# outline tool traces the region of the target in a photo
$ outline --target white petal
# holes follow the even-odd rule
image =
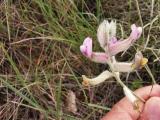
[[[110,38],[117,36],[116,35],[116,21],[114,21],[112,20],[110,24]]]
[[[115,64],[114,62],[113,68],[115,72],[132,72],[133,70],[132,65],[133,63],[120,62],[116,62]]]
[[[138,27],[139,34],[140,33],[142,33],[142,27]]]
[[[86,77],[87,76],[83,75],[82,74],[83,82],[82,84],[85,86],[92,85],[96,85],[101,83],[105,81],[105,80],[110,78],[113,77],[113,74],[107,70],[101,73],[101,74],[96,77],[91,79]]]
[[[137,98],[132,92],[130,89],[125,86],[124,88],[123,86],[124,93],[125,95],[132,104],[136,104],[135,103],[138,99]]]
[[[99,26],[97,32],[97,37],[101,47],[104,48],[105,47],[107,43],[107,38],[110,36],[107,36],[106,29],[106,28],[110,26],[107,25],[109,25],[108,21],[104,20]]]
[[[116,22],[112,21],[110,23],[106,20],[104,20],[99,26],[97,32],[97,37],[101,47],[105,50],[105,48],[109,41],[112,37],[115,37],[116,33]]]

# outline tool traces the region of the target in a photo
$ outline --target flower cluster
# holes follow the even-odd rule
[[[125,51],[136,42],[137,39],[139,39],[142,33],[142,27],[137,27],[135,24],[131,25],[131,32],[128,38],[124,39],[117,40],[116,33],[116,22],[114,21],[109,22],[106,20],[104,20],[99,26],[97,31],[97,35],[98,41],[101,47],[103,48],[104,52],[93,52],[92,47],[92,38],[88,37],[84,40],[83,44],[80,46],[80,50],[83,55],[92,61],[99,63],[108,64],[110,68],[110,71],[108,70],[103,71],[101,74],[94,78],[89,78],[84,75],[82,75],[83,80],[82,84],[85,86],[95,85],[99,84],[112,77],[115,77],[116,79],[121,85],[123,87],[124,93],[133,104],[135,104],[136,101],[139,100],[127,86],[121,81],[120,77],[120,73],[127,72],[132,72],[145,66],[148,61],[148,59],[143,57],[142,53],[139,51],[136,52],[134,59],[130,62],[118,62],[115,57],[115,55],[121,52]]]
[[[137,27],[135,24],[131,25],[131,33],[129,37],[125,39],[117,40],[116,35],[116,22],[114,21],[109,22],[105,20],[99,25],[97,32],[97,37],[101,47],[103,48],[105,52],[93,52],[92,47],[92,38],[88,37],[84,40],[83,44],[80,46],[80,50],[83,55],[92,61],[99,63],[107,64],[111,63],[112,67],[115,72],[132,72],[143,67],[147,62],[148,61],[147,59],[143,57],[142,53],[139,51],[135,54],[135,59],[130,62],[120,62],[116,61],[115,56],[117,54],[123,51],[125,51],[131,46],[132,46],[135,41],[139,38],[140,38],[142,32],[142,28],[141,27]],[[97,77],[92,79],[88,78],[84,75],[82,76],[83,78],[83,84],[87,86],[90,85],[95,85],[100,83],[109,78],[113,77],[112,73],[107,70],[103,72]]]

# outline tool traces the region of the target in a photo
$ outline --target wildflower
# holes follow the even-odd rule
[[[132,64],[132,68],[135,69],[140,69],[146,65],[148,61],[148,59],[143,57],[142,53],[141,52],[137,52],[135,56],[134,63]]]
[[[113,74],[107,70],[101,73],[101,74],[96,77],[91,79],[86,77],[85,75],[82,75],[83,81],[82,83],[84,86],[95,85],[99,84],[105,81],[105,80],[110,78],[113,77]]]
[[[109,65],[111,72],[107,70],[101,73],[101,74],[94,78],[88,78],[84,75],[82,75],[83,80],[82,84],[85,86],[95,85],[99,84],[112,77],[115,77],[116,79],[120,84],[123,88],[124,93],[129,100],[132,104],[135,109],[139,109],[138,101],[139,103],[140,99],[121,81],[120,77],[120,73],[123,72],[132,72],[143,67],[147,64],[148,60],[147,58],[144,58],[141,52],[137,52],[133,61],[129,62],[118,62],[115,57],[115,55],[123,51],[125,51],[131,46],[132,46],[135,41],[140,38],[142,32],[142,28],[141,27],[137,27],[135,24],[131,25],[131,33],[129,37],[125,39],[117,40],[116,35],[116,22],[114,21],[109,22],[105,20],[99,25],[97,32],[97,35],[98,41],[100,45],[104,50],[106,52],[93,52],[92,49],[92,39],[88,37],[85,39],[83,43],[80,47],[80,49],[83,55],[87,57],[89,59],[95,62],[102,63],[106,63]]]
[[[83,54],[84,55],[89,58],[91,57],[92,53],[92,39],[88,37],[84,40],[83,45],[80,46],[80,49]]]
[[[94,55],[94,53],[92,53],[92,39],[88,37],[84,40],[83,45],[80,46],[80,51],[81,49],[82,54],[93,61],[97,62],[97,58],[95,61],[94,58],[100,57],[102,55],[104,59],[104,55],[106,58],[109,56],[113,56],[119,53],[120,52],[127,50],[140,36],[142,32],[142,28],[140,27],[136,27],[136,25],[135,24],[131,25],[131,29],[132,31],[130,35],[127,39],[122,40],[117,40],[116,35],[116,22],[112,21],[109,23],[108,21],[104,20],[99,26],[97,32],[97,37],[101,47],[105,50],[105,53],[100,53],[100,56],[99,54]],[[105,62],[100,62],[98,59],[98,62],[103,63],[107,63]],[[107,54],[105,55],[103,54]]]
[[[108,58],[107,54],[100,52],[93,52],[92,49],[92,39],[88,37],[84,40],[84,41],[82,45],[80,46],[80,50],[82,54],[92,61],[99,63],[107,63],[108,59]]]
[[[148,61],[148,59],[143,57],[142,53],[139,51],[135,54],[135,57],[133,61],[131,62],[119,62],[113,63],[114,67],[113,67],[116,72],[132,72],[138,69],[140,69],[146,65]]]
[[[115,72],[119,77],[119,72],[132,72],[136,70],[137,69],[141,68],[147,63],[147,59],[142,57],[144,56],[143,55],[138,53],[135,55],[135,59],[131,62],[120,62],[116,61],[115,56],[117,54],[128,49],[131,45],[132,46],[135,41],[140,38],[142,32],[142,28],[141,27],[137,27],[135,24],[131,25],[131,31],[132,29],[130,36],[126,39],[122,40],[117,40],[116,35],[116,22],[114,21],[109,22],[105,20],[99,25],[97,32],[97,35],[98,41],[100,45],[104,50],[106,52],[93,52],[92,49],[92,39],[89,37],[86,38],[83,43],[80,47],[82,54],[92,61],[99,63],[109,64],[112,72],[106,71],[103,72],[98,76],[92,79],[88,78],[84,75],[82,76],[83,78],[83,83],[81,83],[85,86],[94,85],[96,85],[114,76],[112,73],[113,72]]]
[[[119,53],[120,52],[127,50],[140,36],[142,32],[142,28],[140,27],[136,27],[136,26],[134,23],[131,27],[131,29],[132,31],[130,35],[127,39],[123,40],[119,40],[115,42],[115,40],[112,40],[109,44],[109,49],[110,55],[115,55]]]

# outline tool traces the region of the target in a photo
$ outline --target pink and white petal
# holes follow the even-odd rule
[[[92,39],[88,37],[84,40],[84,41],[82,45],[80,46],[80,50],[83,55],[92,61],[99,63],[107,63],[108,59],[108,57],[106,53],[94,52],[92,52]]]
[[[141,61],[143,58],[143,56],[141,52],[139,50],[135,55],[134,61],[133,64],[134,62],[134,67],[137,68],[141,66]]]
[[[112,37],[109,42],[109,44],[113,44],[117,42],[117,38],[116,37]]]
[[[108,40],[109,35],[108,37],[109,34],[107,34],[107,30],[109,26],[109,22],[105,20],[99,25],[99,26],[97,30],[97,35],[98,41],[101,47],[104,49],[107,44]]]
[[[98,63],[104,63],[104,64],[108,62],[108,55],[105,53],[97,52],[93,52],[91,57],[90,60],[95,62]]]
[[[143,57],[142,53],[139,51],[135,54],[135,59],[134,57],[132,68],[135,69],[140,69],[145,66],[146,63],[147,65],[148,59]]]
[[[91,57],[92,53],[92,39],[89,37],[87,37],[84,41],[82,45],[80,46],[80,50],[84,56],[88,57],[89,59]]]
[[[97,31],[97,35],[98,41],[99,42],[101,47],[102,47],[105,51],[108,44],[108,42],[109,42],[111,38],[116,36],[116,21],[111,21],[110,23],[106,20],[104,20],[99,26]]]
[[[86,51],[88,56],[91,56],[92,54],[92,38],[88,37],[84,40],[84,43],[83,44],[87,47],[87,51]]]
[[[114,55],[118,54],[118,53],[126,50],[131,46],[132,46],[133,43],[141,36],[142,32],[142,28],[140,27],[136,27],[136,26],[134,23],[131,27],[132,31],[130,35],[127,39],[123,40],[120,40],[114,43],[112,41],[109,45],[109,51],[110,55]]]
[[[82,54],[86,54],[86,46],[82,45],[80,46],[80,50]]]
[[[92,55],[90,56],[87,55],[85,51],[85,47],[84,46],[80,46],[81,51],[83,55],[92,61],[98,63],[102,63],[106,64],[108,61],[108,55],[106,53],[96,52],[92,52]],[[82,52],[83,51],[85,52]]]
[[[109,44],[109,51],[110,55],[114,55],[118,54],[118,53],[126,50],[132,45],[132,41],[128,39],[124,39],[126,40],[121,40],[120,42],[120,40],[115,43],[113,43]]]
[[[136,27],[136,25],[134,23],[132,26],[131,24],[131,29],[132,31],[129,37],[131,39],[132,39],[133,42],[138,39],[139,39],[140,35],[141,37],[142,31],[142,27]]]

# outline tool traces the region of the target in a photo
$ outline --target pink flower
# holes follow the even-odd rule
[[[83,77],[83,85],[86,86],[92,85],[96,85],[112,77],[115,77],[116,74],[118,78],[121,72],[132,72],[143,67],[147,64],[148,60],[147,58],[143,58],[143,56],[139,51],[135,56],[135,57],[134,61],[130,62],[120,62],[116,61],[115,55],[121,52],[126,50],[138,39],[139,39],[142,33],[142,28],[140,27],[136,27],[136,25],[135,24],[131,25],[131,30],[132,30],[130,35],[127,39],[121,40],[117,40],[116,35],[116,22],[114,21],[109,22],[105,20],[99,25],[97,32],[97,35],[98,41],[100,45],[104,50],[106,52],[93,52],[92,49],[92,39],[89,37],[86,38],[83,43],[80,47],[80,51],[81,51],[83,55],[92,61],[100,63],[108,63],[110,68],[111,68],[112,72],[110,72],[107,70],[101,73],[100,75],[96,77],[91,79],[86,77],[85,75],[81,76]],[[127,87],[124,87],[123,86],[125,95],[131,100],[129,101],[135,102],[136,98],[135,97]],[[115,74],[112,73],[114,70]]]
[[[92,61],[99,63],[107,63],[108,59],[108,55],[104,53],[100,52],[93,52],[92,49],[92,39],[89,37],[87,37],[84,41],[82,45],[80,46],[80,50],[84,56],[85,56],[91,60]]]
[[[142,32],[142,28],[140,27],[136,27],[136,26],[134,23],[132,26],[131,24],[131,29],[132,31],[130,35],[127,39],[123,40],[120,40],[116,42],[114,41],[115,42],[110,42],[108,48],[109,46],[109,51],[110,55],[114,55],[118,54],[118,53],[126,50],[131,46],[132,46],[134,42],[138,39],[140,38],[138,37],[140,37]]]
[[[135,42],[135,40],[139,39],[142,33],[142,27],[137,27],[135,26],[137,25],[133,24],[132,23],[131,28],[132,31],[129,37],[131,39],[132,39],[133,42]]]
[[[116,36],[116,22],[112,21],[109,23],[108,21],[104,20],[99,26],[97,32],[98,41],[100,44],[100,45],[105,51],[104,53],[98,52],[93,52],[92,49],[92,39],[89,37],[86,38],[83,43],[80,47],[80,50],[84,56],[85,56],[91,60],[95,62],[102,63],[107,63],[108,59],[108,57],[114,56],[119,53],[126,50],[131,46],[132,46],[135,41],[140,38],[140,37],[142,33],[142,29],[141,27],[137,27],[135,24],[131,25],[131,30],[132,30],[130,35],[127,39],[121,40],[117,40]]]
[[[80,46],[80,50],[84,56],[88,57],[89,59],[91,57],[92,53],[92,39],[89,37],[88,37],[84,40],[83,45]]]

